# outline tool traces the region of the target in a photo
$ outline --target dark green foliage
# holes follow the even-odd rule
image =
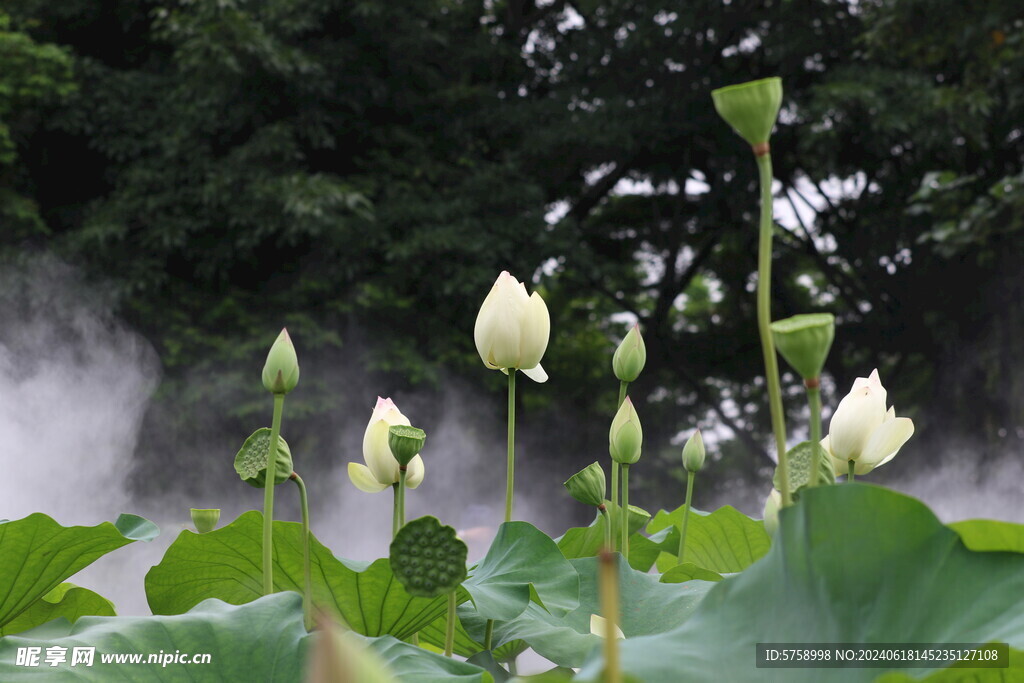
[[[826,367],[840,393],[877,364],[891,397],[917,419],[921,441],[931,425],[962,426],[992,443],[1024,415],[1024,381],[1013,365],[1024,316],[1003,302],[1024,300],[1014,255],[1021,253],[1024,29],[1014,0],[951,8],[934,0],[851,2],[796,0],[671,3],[506,0],[492,4],[434,0],[413,3],[259,0],[170,2],[13,0],[0,32],[6,69],[1,70],[0,184],[0,218],[20,229],[3,232],[2,245],[15,254],[27,243],[53,249],[118,288],[123,315],[157,345],[167,372],[156,409],[189,425],[229,407],[240,431],[267,408],[254,378],[267,332],[287,324],[305,357],[371,372],[376,386],[439,386],[453,373],[500,394],[501,377],[482,371],[469,335],[477,308],[500,269],[538,281],[552,314],[552,340],[544,362],[551,384],[522,396],[528,425],[558,428],[546,445],[582,466],[604,450],[600,440],[564,434],[602,433],[615,406],[609,356],[626,327],[608,317],[625,311],[639,318],[647,346],[647,367],[631,391],[649,429],[646,461],[679,468],[670,437],[699,423],[721,422],[738,440],[723,446],[718,472],[769,472],[760,354],[753,336],[756,198],[755,168],[746,145],[715,114],[709,93],[715,87],[776,74],[784,79],[783,111],[773,141],[779,219],[800,207],[804,224],[786,220],[777,237],[773,318],[828,309],[837,316],[836,344]],[[339,378],[317,372],[288,403],[297,434],[369,399],[339,395]],[[13,100],[5,89],[20,84],[27,62],[37,77]],[[295,449],[322,454],[326,444],[311,439]],[[931,422],[911,408],[928,400]],[[789,406],[804,402],[794,380]],[[544,416],[558,396],[558,416]]]

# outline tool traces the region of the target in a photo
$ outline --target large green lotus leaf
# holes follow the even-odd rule
[[[398,640],[392,637],[368,638],[368,646],[381,657],[398,681],[412,683],[495,683],[492,674],[477,665],[444,656]]]
[[[709,514],[703,513],[691,514],[688,522],[685,554],[684,561],[719,574],[740,572],[752,564],[767,552],[771,544],[771,538],[764,529],[763,522],[749,517],[730,506],[725,506]],[[661,510],[648,526],[648,533],[655,533],[671,526],[680,526],[682,522],[682,507],[670,513]],[[658,571],[665,572],[678,563],[678,535],[676,548],[657,556]]]
[[[654,636],[626,639],[621,648],[623,669],[649,683],[685,681],[871,681],[886,671],[877,669],[757,669],[753,663],[758,642],[910,643],[1007,642],[1015,649],[1024,647],[1024,555],[1010,552],[974,552],[965,547],[956,533],[941,524],[926,506],[913,498],[871,485],[854,483],[810,489],[802,494],[800,503],[780,512],[780,527],[771,550],[763,559],[740,574],[715,584],[691,618],[674,630]],[[598,680],[602,664],[597,653],[580,673],[580,680]],[[901,671],[917,678],[932,671],[924,668]]]
[[[889,672],[875,679],[874,683],[1021,683],[1024,679],[1024,652],[1011,648],[1009,652],[1009,667],[984,669],[974,668],[951,667],[933,673],[922,678],[916,678],[901,672]]]
[[[463,622],[464,619],[474,625],[474,630],[482,639],[485,622],[475,612],[470,604],[463,604],[458,608],[453,643],[453,653],[467,658],[484,651],[484,645],[469,632]],[[419,631],[420,646],[431,648],[439,652],[443,652],[446,633],[446,614]],[[528,646],[521,641],[515,640],[503,644],[493,650],[493,655],[499,661],[506,661],[522,653]]]
[[[147,573],[145,583],[148,600],[154,614],[180,614],[207,598],[217,598],[233,604],[244,604],[262,596],[262,513],[250,510],[230,524],[205,534],[183,531],[169,548],[161,561]],[[406,639],[447,611],[447,597],[419,598],[410,596],[393,575],[387,559],[379,559],[370,564],[339,560],[313,536],[310,543],[313,603],[319,607],[335,610],[352,630],[367,636],[391,635]],[[297,523],[274,521],[274,584],[276,590],[302,592],[303,579],[302,525]],[[460,588],[459,599],[463,601],[468,597]]]
[[[158,529],[154,523],[134,515],[122,514],[115,523],[106,522],[92,527],[64,527],[48,516],[41,513],[34,513],[22,519],[0,523],[0,628],[4,628],[37,601],[52,591],[65,580],[104,555],[136,540],[149,541],[157,535]]]
[[[116,612],[112,603],[102,596],[90,590],[66,582],[60,584],[40,599],[34,602],[24,611],[0,629],[0,636],[9,635],[29,630],[55,619],[63,617],[71,624],[81,617],[86,615],[107,616],[115,616]]]
[[[522,639],[539,654],[562,667],[581,667],[589,650],[600,645],[601,639],[590,631],[591,614],[601,614],[597,582],[598,561],[595,557],[570,560],[580,576],[580,602],[578,607],[562,618],[555,617],[532,603],[519,617],[508,622],[494,624],[494,641],[497,646],[511,639]],[[620,591],[621,629],[628,638],[659,633],[675,628],[691,616],[712,584],[696,581],[686,584],[661,584],[656,576],[637,571],[628,566],[620,554],[616,554]]]
[[[483,618],[503,621],[515,618],[525,610],[532,598],[551,613],[561,615],[575,608],[578,604],[579,578],[575,570],[550,537],[526,522],[507,522],[502,524],[488,552],[463,585],[470,595],[477,612]]]
[[[671,527],[663,529],[649,538],[638,532],[650,519],[649,513],[634,506],[630,506],[630,537],[629,560],[633,568],[642,571],[648,571],[653,565],[660,553],[678,547],[678,529]],[[596,556],[603,545],[606,523],[603,515],[599,514],[589,526],[569,528],[556,542],[565,557],[571,559]]]
[[[996,520],[977,519],[957,522],[950,524],[950,528],[957,532],[964,544],[970,549],[976,551],[1008,551],[1024,553],[1024,525]]]
[[[300,596],[289,593],[272,595],[243,606],[230,605],[218,600],[207,600],[185,615],[138,617],[83,617],[72,626],[68,634],[58,638],[41,640],[33,637],[38,631],[0,639],[0,680],[11,683],[27,680],[88,682],[129,681],[136,683],[178,681],[213,682],[254,680],[290,683],[301,680],[309,638],[305,630]],[[161,653],[210,654],[210,663],[166,664],[103,663],[102,655],[140,655],[144,658]],[[39,667],[18,666],[15,659],[19,647],[42,647]],[[74,647],[95,648],[93,666],[71,665]],[[53,647],[66,648],[67,662],[51,667],[43,662],[47,649]]]

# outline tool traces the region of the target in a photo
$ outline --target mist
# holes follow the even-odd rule
[[[0,424],[5,442],[0,489],[0,519],[16,519],[40,510],[65,525],[93,525],[128,511],[148,517],[161,527],[161,535],[151,543],[135,543],[105,556],[71,580],[111,598],[121,615],[149,614],[143,583],[145,574],[182,530],[191,527],[188,507],[221,507],[223,526],[245,510],[262,508],[262,492],[235,479],[230,485],[232,456],[248,434],[218,431],[215,418],[205,429],[206,452],[186,447],[162,465],[166,473],[188,462],[211,473],[218,485],[188,491],[169,483],[140,495],[131,477],[141,459],[155,457],[138,451],[140,429],[161,429],[160,415],[147,414],[161,378],[161,363],[152,345],[113,314],[113,294],[85,281],[74,269],[51,257],[39,257],[0,272],[0,312],[7,324],[0,330]],[[503,396],[484,395],[452,380],[433,393],[397,390],[389,395],[412,422],[427,431],[425,482],[407,496],[408,517],[430,514],[459,529],[470,546],[470,559],[481,557],[503,515],[505,472],[505,422]],[[331,383],[353,394],[352,409],[340,416],[324,439],[332,453],[306,463],[297,451],[296,466],[309,484],[313,533],[340,557],[365,560],[385,556],[390,541],[392,492],[362,493],[347,480],[347,462],[361,462],[361,438],[378,394],[389,394],[374,387],[363,366],[304,355],[298,339],[303,373],[327,373]],[[934,458],[941,465],[895,469],[893,475],[867,478],[925,500],[945,522],[982,516],[1024,523],[1023,463],[1010,451],[981,470],[962,457]],[[537,447],[538,439],[522,439],[517,460],[516,516],[555,536],[580,519],[580,508],[562,491],[561,483],[572,471],[555,471]],[[769,485],[766,480],[763,490],[720,484],[708,509],[727,503],[758,516]],[[278,488],[277,519],[298,519],[296,493],[287,485]],[[900,456],[922,461],[911,439]],[[263,357],[253,359],[255,378],[262,367]],[[197,373],[188,382],[208,381]]]

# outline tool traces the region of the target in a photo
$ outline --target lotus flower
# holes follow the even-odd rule
[[[831,419],[829,433],[821,442],[822,447],[830,454],[836,475],[848,474],[850,460],[855,461],[854,470],[856,475],[863,475],[891,460],[914,432],[914,426],[909,418],[895,416],[894,406],[886,410],[886,391],[879,379],[877,369],[867,378],[857,378],[849,394],[843,398]]]
[[[409,419],[405,417],[390,398],[385,399],[378,397],[377,402],[365,431],[363,441],[363,457],[366,464],[348,463],[348,474],[354,485],[361,490],[373,493],[381,491],[399,481],[399,463],[392,454],[389,445],[389,426],[394,425],[410,425]],[[406,486],[414,490],[422,482],[424,475],[424,467],[422,458],[416,454],[410,461],[407,467]]]
[[[631,399],[627,396],[620,407],[611,424],[609,435],[609,451],[612,458],[616,463],[628,465],[636,462],[640,459],[642,444],[642,429],[637,412],[632,403]]]
[[[504,370],[518,369],[536,382],[545,382],[548,376],[540,364],[548,343],[550,331],[550,320],[546,304],[537,292],[528,296],[525,285],[504,270],[499,276],[482,304],[475,323],[474,336],[477,349],[482,360],[487,368]]]

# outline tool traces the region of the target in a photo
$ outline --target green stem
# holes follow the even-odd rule
[[[613,540],[612,517],[607,507],[602,504],[598,509],[604,518],[605,524],[605,528],[604,547],[610,551],[614,551],[613,544]]]
[[[680,538],[678,554],[678,564],[682,564],[684,555],[689,514],[691,505],[694,482],[696,473],[688,471],[687,487]]]
[[[629,530],[628,525],[628,513],[629,509],[628,496],[628,480],[629,464],[621,463],[622,473],[622,501],[620,518],[621,534],[621,549],[623,556],[628,558],[628,534]]]
[[[783,506],[791,505],[791,499],[786,450],[786,435],[777,358],[770,326],[772,243],[773,233],[772,166],[770,152],[756,157],[759,172],[761,203],[758,264],[757,299],[758,324],[765,366],[771,421],[776,443]]]
[[[398,482],[392,483],[393,495],[393,514],[392,537],[394,539],[401,527],[400,518]]]
[[[398,496],[398,526],[399,530],[404,526],[406,517],[405,510],[405,501],[406,481],[407,475],[406,466],[400,466],[399,469]]]
[[[274,394],[273,414],[265,481],[264,507],[263,544],[263,591],[265,596],[273,593],[273,552],[272,529],[274,502],[274,490],[276,482],[277,456],[285,394]]]
[[[510,522],[512,518],[514,487],[514,455],[515,401],[515,379],[516,369],[508,368],[508,421],[507,444],[507,482],[506,493],[505,522]]]
[[[609,551],[602,551],[599,557],[599,590],[601,609],[607,626],[603,641],[605,660],[605,676],[603,680],[607,683],[622,683],[622,678],[619,662],[618,639],[615,635],[619,620],[619,593],[618,578],[613,554]]]
[[[619,479],[620,465],[612,459],[611,464],[611,510],[614,511],[618,510],[619,496]],[[616,520],[613,515],[609,515],[608,520],[609,529],[613,536],[614,547],[609,546],[612,551],[617,550],[618,538],[616,532]]]
[[[847,481],[852,483],[855,479],[855,460],[848,460],[848,474]]]
[[[818,447],[821,441],[821,409],[820,388],[817,383],[817,379],[813,379],[813,386],[807,386],[805,382],[810,414],[810,440],[812,447],[811,469],[809,486],[814,487],[819,484],[820,470],[823,465]]]
[[[456,612],[456,590],[452,590],[448,596],[446,631],[444,656],[451,657],[453,652]]]
[[[618,509],[619,493],[619,464],[613,460],[611,464],[611,496],[612,510]],[[617,406],[617,410],[620,408],[626,397],[629,382],[624,381],[620,381],[620,385]],[[617,544],[618,538],[615,532],[615,521],[612,517],[608,517],[612,533]],[[610,548],[614,550],[618,548]]]
[[[494,620],[492,619],[488,619],[485,628],[484,649],[488,651],[492,649],[493,636]]]
[[[304,617],[306,629],[311,630],[313,624],[311,594],[311,571],[310,548],[310,522],[307,490],[303,480],[297,473],[293,471],[291,478],[297,485],[299,490],[303,530],[303,553],[304,575]]]

